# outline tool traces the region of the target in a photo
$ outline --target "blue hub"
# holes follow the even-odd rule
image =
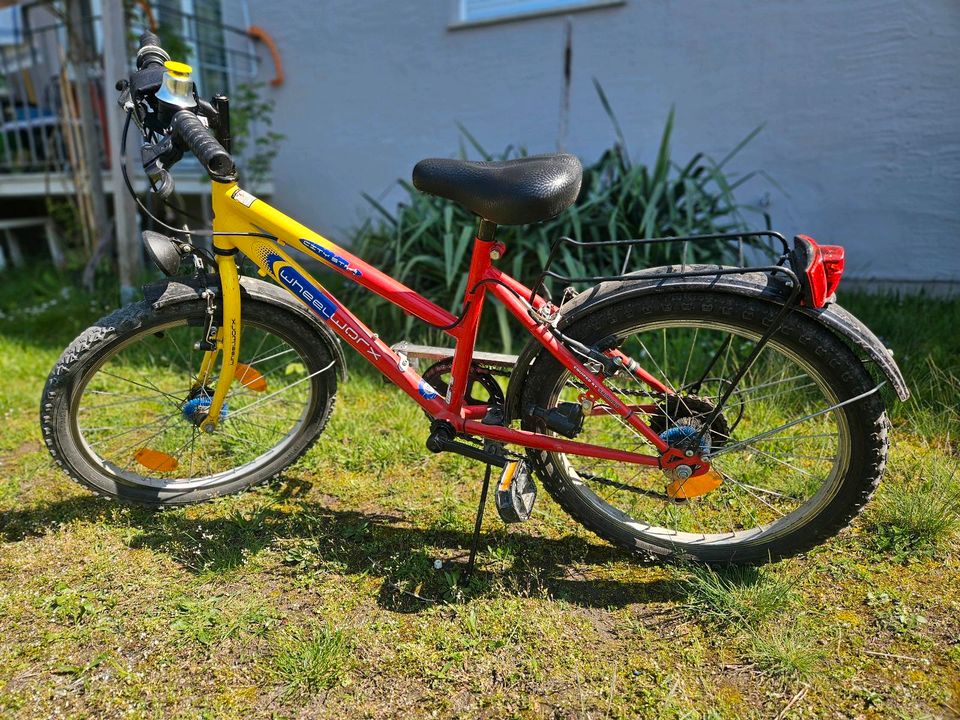
[[[203,395],[188,400],[182,407],[182,413],[185,419],[197,426],[207,417],[208,411],[212,401],[211,397]],[[228,411],[227,403],[224,402],[220,411],[219,422],[223,422],[226,419]]]
[[[662,440],[672,447],[680,447],[686,449],[691,446],[699,431],[696,427],[688,425],[679,425],[668,429],[659,435]],[[705,433],[699,442],[700,454],[710,451],[710,444],[709,433]]]

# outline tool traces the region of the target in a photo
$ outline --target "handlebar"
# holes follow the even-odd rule
[[[196,108],[185,108],[164,102],[157,94],[163,83],[164,65],[171,57],[162,47],[158,36],[148,31],[140,36],[136,62],[136,70],[131,76],[128,86],[135,102],[145,101],[155,110],[150,115],[149,127],[160,134],[172,136],[176,143],[193,153],[212,179],[217,182],[233,182],[236,178],[236,168],[232,157],[198,116],[198,111],[212,122],[217,122],[217,112],[209,103],[199,102]],[[159,149],[152,160],[164,163],[156,165],[162,176],[164,164],[168,169],[179,157],[179,151],[171,151],[157,142],[153,147]]]
[[[232,181],[236,175],[236,169],[232,157],[197,116],[189,110],[181,109],[174,114],[171,123],[171,128],[175,136],[182,140],[189,150],[194,154],[213,180],[220,182]]]
[[[146,31],[140,36],[136,64],[138,70],[142,69],[146,66],[153,64],[162,66],[165,61],[170,60],[170,55],[162,48],[160,38],[152,32]]]

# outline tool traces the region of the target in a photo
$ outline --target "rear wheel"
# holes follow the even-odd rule
[[[304,453],[322,431],[332,409],[336,390],[336,367],[329,348],[303,319],[291,312],[251,298],[244,301],[241,346],[238,369],[216,430],[210,434],[199,429],[217,382],[216,372],[199,385],[195,382],[202,354],[193,344],[203,337],[207,319],[203,302],[189,302],[158,310],[143,302],[128,306],[105,318],[79,336],[62,355],[46,383],[41,406],[41,422],[45,440],[53,456],[73,478],[96,492],[128,502],[154,506],[197,502],[238,491],[273,476]]]
[[[657,468],[534,450],[528,452],[547,490],[577,521],[617,545],[662,557],[690,557],[709,562],[757,562],[793,555],[816,545],[845,527],[866,503],[881,477],[886,459],[888,422],[878,393],[841,405],[876,386],[855,356],[835,336],[808,317],[793,313],[775,334],[710,428],[704,426],[733,373],[777,314],[778,307],[762,301],[725,294],[694,292],[665,292],[610,304],[573,322],[564,332],[590,346],[611,334],[624,342],[620,348],[676,393],[669,397],[659,396],[624,372],[606,382],[620,391],[622,400],[646,414],[645,421],[671,445],[702,434],[702,446],[723,484],[697,497],[677,501],[665,491],[671,479]],[[552,356],[542,353],[531,367],[520,394],[524,428],[544,432],[543,412],[564,402],[579,402],[584,389]],[[659,453],[651,443],[613,414],[598,406],[586,419],[576,440],[655,455]]]

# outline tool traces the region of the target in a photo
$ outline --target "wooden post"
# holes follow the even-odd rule
[[[94,244],[102,241],[102,236],[107,233],[108,211],[101,164],[103,156],[100,135],[97,130],[97,121],[90,92],[90,82],[92,58],[91,53],[94,43],[88,4],[80,0],[68,0],[68,36],[69,58],[74,71],[76,111],[73,115],[79,119],[80,150],[78,154],[78,163],[74,168],[75,178],[82,175],[87,182],[90,207],[90,244],[86,248],[88,257],[92,253]],[[72,99],[69,83],[67,89],[68,97]]]
[[[104,90],[110,147],[111,184],[114,202],[115,230],[121,303],[127,303],[134,299],[137,291],[136,283],[143,269],[143,258],[138,230],[138,218],[134,202],[127,192],[120,169],[121,161],[120,141],[124,117],[116,102],[118,92],[115,87],[116,81],[129,75],[129,51],[126,40],[127,34],[126,22],[122,0],[102,0],[101,9],[104,55]]]

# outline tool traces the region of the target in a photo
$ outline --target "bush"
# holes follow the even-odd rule
[[[499,228],[498,238],[508,246],[503,268],[529,285],[540,273],[553,241],[565,235],[579,241],[591,241],[719,233],[748,229],[742,212],[755,209],[737,203],[733,191],[757,173],[736,177],[725,169],[727,164],[761,129],[755,129],[719,162],[700,152],[681,165],[673,161],[670,148],[675,112],[669,112],[653,166],[631,162],[621,130],[599,83],[597,92],[616,130],[617,142],[592,164],[585,165],[581,192],[576,204],[552,220],[529,226]],[[466,279],[466,264],[477,222],[476,217],[455,203],[421,193],[401,179],[398,183],[407,196],[393,213],[369,196],[365,196],[377,212],[353,235],[353,247],[360,257],[381,258],[382,270],[453,312],[459,312]],[[348,288],[349,301],[372,326],[384,333],[401,333],[407,338],[434,343],[441,333],[427,329],[371,293]],[[573,277],[619,273],[627,260],[624,248],[583,249],[565,248],[553,269]],[[730,262],[731,248],[718,244],[684,247],[682,259],[676,250],[661,245],[634,250],[629,269],[675,262]],[[480,343],[497,344],[510,352],[511,337],[505,309],[496,303],[494,313],[488,313],[480,330]],[[494,158],[463,126],[460,156],[465,157],[464,139],[485,160],[523,157],[526,151],[509,148]]]

